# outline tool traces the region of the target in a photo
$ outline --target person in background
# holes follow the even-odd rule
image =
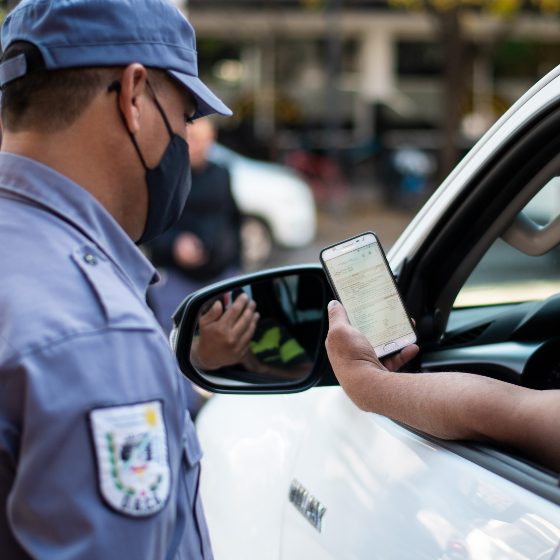
[[[228,169],[208,160],[208,154],[215,140],[216,132],[212,121],[208,117],[187,125],[187,137],[192,173],[192,187],[187,204],[177,224],[168,232],[148,245],[147,249],[153,264],[160,269],[162,281],[149,290],[149,301],[159,322],[168,334],[172,325],[171,316],[178,305],[187,295],[205,286],[238,274],[241,267],[241,242],[240,238],[241,216],[232,194]]]

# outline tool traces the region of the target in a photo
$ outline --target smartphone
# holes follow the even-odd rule
[[[380,358],[397,352],[408,345],[416,342],[417,338],[411,321],[402,301],[385,255],[377,236],[372,232],[367,232],[321,250],[320,259],[336,297],[345,307],[350,323],[365,335]]]

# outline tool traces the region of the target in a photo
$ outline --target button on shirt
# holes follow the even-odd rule
[[[86,191],[54,170],[32,160],[4,152],[0,155],[0,557],[12,560],[33,558],[74,560],[79,559],[134,558],[152,560],[212,558],[206,526],[198,494],[200,449],[186,406],[186,387],[166,340],[145,303],[145,292],[156,271],[105,209]]]

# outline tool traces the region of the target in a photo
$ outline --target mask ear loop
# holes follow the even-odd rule
[[[149,169],[144,159],[137,142],[135,136],[129,131],[127,123],[123,113],[122,112],[119,103],[119,97],[121,90],[121,84],[119,80],[115,80],[108,86],[107,91],[110,92],[117,92],[117,109],[130,138],[137,153],[145,170]],[[169,130],[169,126],[166,118],[164,118],[165,123]],[[159,109],[159,105],[156,100],[156,105]]]
[[[155,94],[155,92],[149,80],[146,80],[146,83],[150,91],[153,98],[155,104],[165,124],[167,131],[172,139],[174,135],[173,129],[171,127],[167,117],[165,113]]]

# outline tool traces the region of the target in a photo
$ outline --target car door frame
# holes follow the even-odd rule
[[[560,97],[534,113],[532,117],[474,172],[411,258],[402,263],[398,280],[400,289],[411,315],[417,318],[417,328],[422,344],[433,348],[442,340],[456,295],[476,265],[492,244],[509,226],[515,217],[543,184],[543,179],[552,169],[560,169]],[[448,442],[424,435],[427,439],[559,505],[560,493],[558,474],[536,465],[509,451],[496,447],[467,442]],[[429,369],[430,364],[420,361],[416,367]]]

